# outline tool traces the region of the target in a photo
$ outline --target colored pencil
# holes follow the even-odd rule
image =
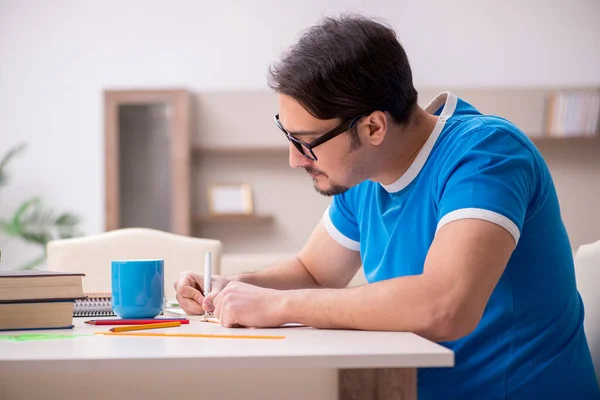
[[[95,325],[132,325],[151,324],[165,322],[172,322],[179,321],[183,324],[189,324],[189,320],[185,318],[166,318],[162,319],[117,319],[97,320],[93,320],[85,321],[86,324]]]
[[[175,337],[198,338],[220,338],[243,339],[282,339],[286,336],[280,336],[272,335],[268,336],[262,335],[243,335],[221,334],[208,334],[178,333],[174,334],[170,333],[130,333],[108,332],[95,332],[95,334],[103,335],[120,336],[135,336],[158,337]]]
[[[120,332],[140,330],[149,329],[156,329],[173,327],[177,327],[181,326],[181,321],[174,321],[172,322],[159,323],[139,325],[120,326],[109,329],[109,331],[114,332]]]

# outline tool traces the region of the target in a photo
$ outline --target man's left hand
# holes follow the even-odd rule
[[[282,300],[286,292],[272,289],[255,286],[237,281],[232,281],[214,298],[214,314],[220,321],[224,327],[276,327],[282,325],[286,322],[284,317]]]

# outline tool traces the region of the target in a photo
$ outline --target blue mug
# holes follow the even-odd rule
[[[112,284],[112,307],[115,314],[122,319],[136,318],[154,318],[162,312],[164,301],[164,259],[149,259],[147,260],[113,260],[111,264]]]

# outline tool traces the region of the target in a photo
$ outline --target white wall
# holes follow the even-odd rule
[[[227,2],[189,1],[162,2],[145,0],[89,2],[60,0],[50,1],[0,0],[0,155],[19,141],[29,142],[29,150],[12,164],[13,183],[0,191],[0,217],[8,217],[25,197],[40,194],[50,205],[75,211],[85,217],[84,230],[89,234],[102,231],[104,226],[104,203],[102,90],[106,88],[183,86],[195,91],[265,88],[265,72],[270,62],[291,42],[300,30],[316,22],[321,15],[353,9],[385,18],[392,23],[411,60],[416,84],[426,86],[564,86],[600,84],[600,3],[596,0],[552,0],[483,2],[478,0],[444,1],[309,0],[293,2],[267,1],[231,1]],[[35,256],[14,241],[5,246],[6,238],[1,237],[0,243],[3,253],[2,269]]]

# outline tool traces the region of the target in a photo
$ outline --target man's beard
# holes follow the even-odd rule
[[[324,196],[328,196],[328,197],[344,193],[350,188],[340,185],[334,183],[330,183],[329,187],[326,189],[321,189],[317,187],[316,181],[317,177],[313,178],[314,186],[315,190],[320,194]],[[317,172],[327,178],[327,175],[310,167],[305,167],[306,173],[312,173]]]
[[[330,184],[329,188],[325,190],[323,190],[319,189],[316,185],[314,187],[316,191],[320,194],[324,196],[328,196],[328,197],[341,194],[347,191],[349,188],[347,187],[335,184]]]
[[[330,187],[324,190],[318,188],[316,184],[316,178],[313,178],[314,186],[316,191],[320,194],[328,197],[344,193],[350,188],[345,186],[330,182]],[[362,143],[360,139],[356,133],[351,134],[351,145],[348,154],[349,154],[361,148],[362,147]],[[327,178],[329,177],[320,171],[316,170],[310,166],[305,167],[306,173],[317,172]]]

